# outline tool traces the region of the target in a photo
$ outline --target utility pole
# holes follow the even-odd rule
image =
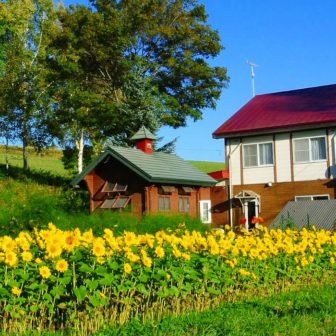
[[[251,72],[252,89],[252,95],[254,98],[255,94],[255,84],[254,77],[255,79],[254,67],[257,67],[258,65],[254,63],[250,62],[252,61],[247,60],[246,63],[247,64],[250,66]]]

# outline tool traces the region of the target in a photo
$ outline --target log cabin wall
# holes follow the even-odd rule
[[[137,216],[143,215],[144,207],[144,186],[145,184],[143,180],[129,169],[113,158],[109,158],[106,162],[103,162],[96,167],[96,169],[87,174],[84,178],[90,194],[90,212],[92,212],[101,206],[107,195],[101,191],[106,181],[120,183],[128,186],[125,194],[131,197],[130,203],[131,203],[131,213]]]
[[[229,223],[229,206],[230,206],[228,198],[227,187],[225,186],[216,186],[211,188],[211,198],[212,210],[211,208],[212,216],[212,222],[217,226],[224,225]]]
[[[173,190],[166,195],[170,200],[170,210],[159,211],[159,193],[160,185],[150,185],[132,171],[113,158],[109,158],[106,162],[102,162],[92,171],[86,175],[84,179],[90,194],[90,211],[92,212],[101,207],[108,194],[101,191],[106,181],[119,183],[127,185],[127,189],[126,194],[131,197],[131,212],[136,216],[140,216],[145,213],[153,214],[158,213],[179,214],[187,214],[196,218],[199,214],[199,200],[211,200],[210,187],[194,187],[192,192],[183,194],[181,190],[182,186],[178,185],[172,186]],[[188,211],[180,211],[179,204],[179,197],[186,197],[189,201],[189,206]]]
[[[289,201],[295,201],[295,196],[314,195],[329,195],[330,200],[335,198],[335,187],[333,181],[328,179],[320,179],[322,180],[273,183],[271,187],[267,187],[265,184],[233,185],[233,194],[236,195],[243,190],[250,190],[260,195],[260,216],[264,218],[265,222],[265,225],[269,226],[277,215]],[[234,225],[239,225],[240,218],[244,216],[238,202],[235,202],[235,207],[233,211],[233,221]]]
[[[187,214],[193,217],[198,216],[199,212],[199,200],[204,199],[199,197],[209,196],[210,192],[210,188],[194,188],[194,191],[183,195],[179,194],[179,190],[182,186],[174,186],[175,190],[170,193],[162,196],[169,197],[170,201],[170,210],[160,211],[159,208],[159,190],[160,186],[150,186],[146,187],[148,198],[147,203],[146,201],[148,212],[153,214],[158,213],[163,213],[176,214],[178,213],[183,214]],[[186,197],[189,199],[189,211],[179,211],[179,196]],[[199,190],[202,189],[202,191]],[[208,191],[205,190],[208,189]]]

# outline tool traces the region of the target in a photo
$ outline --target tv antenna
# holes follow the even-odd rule
[[[247,63],[250,67],[251,71],[252,89],[252,95],[254,98],[255,94],[255,84],[254,77],[255,79],[254,67],[257,67],[258,65],[248,60],[246,60],[246,65]]]

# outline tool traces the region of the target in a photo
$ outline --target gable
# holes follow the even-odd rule
[[[91,171],[110,156],[117,160],[144,180],[150,183],[162,183],[201,186],[212,186],[216,184],[216,180],[199,170],[187,162],[175,155],[159,152],[155,152],[151,155],[143,153],[142,151],[133,148],[121,147],[108,147],[106,151],[88,166],[81,174],[77,175],[71,183],[73,185],[77,184]]]
[[[213,134],[213,138],[218,138],[242,135],[247,133],[252,134],[256,134],[268,131],[274,131],[290,129],[290,128],[297,129],[301,127],[307,127],[307,128],[325,125],[325,124],[336,125],[336,85],[329,85],[317,87],[267,94],[261,95],[257,95],[218,128]]]

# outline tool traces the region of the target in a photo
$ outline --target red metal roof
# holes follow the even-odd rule
[[[229,170],[227,169],[225,170],[221,170],[208,173],[208,175],[215,179],[220,180],[229,179]]]
[[[243,133],[257,133],[260,131],[273,130],[286,128],[306,126],[309,125],[336,122],[336,84],[331,85],[267,94],[257,95],[225,122],[213,133],[213,137],[218,138]]]

